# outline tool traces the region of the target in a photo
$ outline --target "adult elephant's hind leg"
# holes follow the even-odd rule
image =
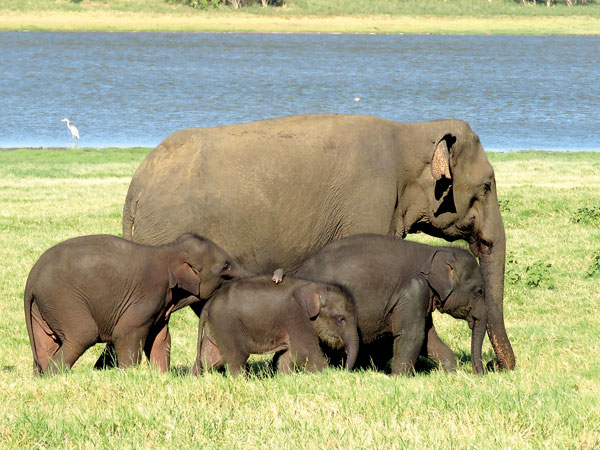
[[[431,314],[429,314],[426,323],[426,335],[425,342],[421,351],[421,355],[441,365],[445,371],[450,372],[456,371],[457,361],[456,357],[451,349],[441,340],[436,331],[432,321]]]
[[[144,348],[144,351],[151,365],[158,367],[163,372],[167,371],[170,366],[170,358],[171,338],[167,322],[162,327],[158,327],[150,331],[146,340]]]

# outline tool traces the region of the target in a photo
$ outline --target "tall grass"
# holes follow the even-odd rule
[[[4,448],[312,448],[598,448],[600,444],[600,273],[594,272],[594,255],[600,255],[600,224],[594,212],[600,205],[600,153],[532,153],[488,154],[495,168],[501,206],[507,232],[509,259],[507,266],[505,309],[507,329],[517,356],[516,371],[473,376],[469,359],[470,332],[466,324],[436,313],[434,319],[443,339],[455,350],[460,362],[458,374],[449,375],[434,369],[411,378],[395,378],[373,371],[347,373],[333,368],[320,374],[268,375],[264,358],[253,357],[250,377],[233,379],[216,373],[192,378],[187,370],[194,360],[197,320],[189,309],[176,313],[171,320],[173,337],[172,370],[164,375],[145,365],[127,370],[93,371],[92,366],[102,347],[89,349],[70,372],[51,378],[33,378],[32,359],[23,313],[23,288],[31,266],[45,249],[67,238],[83,234],[102,233],[120,234],[121,207],[131,176],[149,149],[22,150],[0,152],[0,303],[0,404],[0,446]],[[541,279],[553,279],[553,284],[530,283],[533,266]],[[432,243],[441,241],[421,235],[410,238]],[[484,359],[491,359],[494,354],[486,341]]]

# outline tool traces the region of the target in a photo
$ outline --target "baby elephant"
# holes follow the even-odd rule
[[[142,349],[151,362],[164,371],[168,368],[168,349],[163,348],[166,340],[156,338],[166,332],[170,313],[200,299],[207,299],[226,280],[245,275],[245,271],[238,266],[225,251],[207,239],[188,233],[169,244],[157,247],[140,245],[114,236],[104,235],[84,236],[67,240],[47,250],[32,268],[26,283],[24,302],[26,321],[33,353],[35,373],[54,372],[61,367],[70,368],[86,349],[99,342],[114,343],[120,368],[139,363]]]
[[[357,312],[361,348],[359,360],[374,356],[363,352],[370,347],[374,348],[376,353],[393,356],[392,374],[410,374],[420,353],[443,364],[446,370],[455,370],[456,359],[453,353],[438,337],[433,326],[431,315],[434,309],[460,319],[467,320],[472,330],[471,353],[473,368],[476,373],[482,373],[481,350],[487,324],[487,315],[484,299],[484,287],[482,274],[475,258],[465,250],[452,247],[435,247],[398,239],[388,236],[363,234],[353,236],[333,242],[319,250],[304,262],[294,275],[300,278],[341,285],[347,289],[354,299]],[[391,340],[394,344],[381,344]]]
[[[197,358],[191,373],[197,375],[204,369],[210,369],[227,364],[232,375],[236,375],[245,370],[245,364],[250,354],[279,352],[278,370],[289,373],[297,365],[312,371],[321,370],[328,364],[319,346],[319,339],[328,343],[332,348],[341,349],[345,347],[347,354],[346,368],[352,369],[358,352],[358,337],[356,325],[356,315],[352,299],[342,287],[327,284],[310,282],[290,277],[275,285],[268,275],[236,281],[223,286],[205,306],[200,317]]]

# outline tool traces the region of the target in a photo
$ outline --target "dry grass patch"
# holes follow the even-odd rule
[[[566,34],[595,35],[600,34],[600,19],[595,17],[575,16],[544,16],[522,17],[505,16],[485,17],[360,15],[344,16],[318,16],[297,14],[263,15],[243,13],[201,11],[189,10],[184,12],[170,13],[159,12],[155,13],[106,10],[86,11],[57,11],[24,12],[0,11],[0,30],[95,31],[174,31],[197,32],[254,32],[275,33],[279,32],[316,33],[391,33],[480,34]]]

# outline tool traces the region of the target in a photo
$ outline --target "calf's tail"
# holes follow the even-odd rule
[[[133,231],[135,212],[137,202],[135,202],[129,192],[124,203],[123,211],[123,215],[122,224],[123,228],[122,233],[124,239],[129,240],[133,240]]]
[[[29,338],[33,354],[33,367],[34,375],[38,375],[42,373],[42,367],[39,361],[37,353],[35,344],[35,340],[33,330],[33,324],[32,309],[34,298],[31,288],[27,285],[25,290],[24,301],[24,307],[26,324]]]

